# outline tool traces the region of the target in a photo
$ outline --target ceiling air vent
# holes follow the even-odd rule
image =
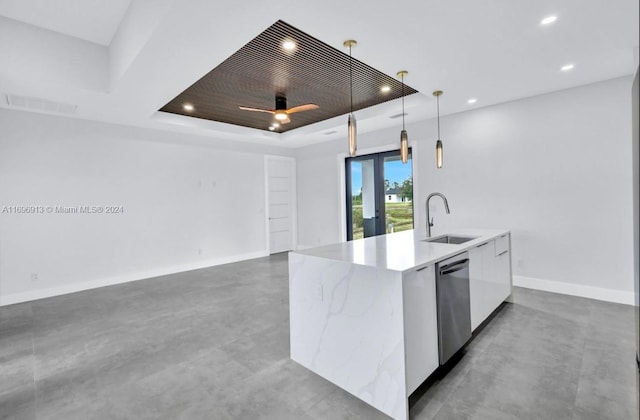
[[[406,113],[398,113],[400,114],[396,114],[388,117],[391,119],[394,119],[402,117],[403,115],[405,116],[409,115]]]
[[[75,114],[77,109],[77,105],[68,104],[59,102],[52,101],[40,98],[17,95],[7,94],[6,99],[9,106],[18,108],[62,114]]]

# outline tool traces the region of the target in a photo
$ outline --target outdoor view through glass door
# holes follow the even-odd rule
[[[411,149],[409,153],[409,159],[406,164],[402,164],[399,151],[395,151],[359,156],[346,159],[347,225],[347,239],[350,240],[406,230],[413,229],[413,201],[412,162]]]

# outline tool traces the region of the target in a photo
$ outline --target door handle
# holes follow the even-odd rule
[[[465,259],[463,260],[457,261],[440,267],[439,270],[440,275],[445,275],[449,274],[466,269],[468,267],[469,259]]]

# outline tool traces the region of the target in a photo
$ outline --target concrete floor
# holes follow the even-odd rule
[[[0,418],[7,419],[328,419],[386,419],[385,415],[289,360],[287,258],[280,255],[125,284],[0,308]],[[632,307],[524,289],[514,289],[514,304],[507,304],[470,344],[464,355],[447,375],[431,384],[411,409],[412,419],[637,419],[637,391],[634,355],[634,323]]]

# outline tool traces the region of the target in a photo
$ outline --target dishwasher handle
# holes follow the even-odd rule
[[[449,274],[466,269],[468,267],[469,259],[465,259],[463,260],[457,261],[453,263],[442,266],[441,266],[439,271],[440,275],[445,275]]]

